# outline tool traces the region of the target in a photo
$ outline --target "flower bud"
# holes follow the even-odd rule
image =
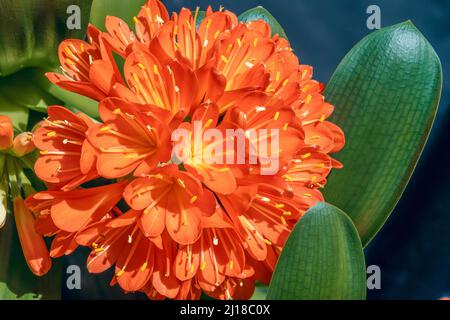
[[[14,216],[21,245],[27,263],[31,271],[37,276],[41,276],[47,273],[50,269],[52,264],[48,249],[42,236],[37,233],[35,229],[35,219],[31,211],[26,206],[23,200],[19,197],[16,197],[13,204],[14,210]]]
[[[14,133],[13,130],[13,126],[9,117],[0,115],[0,151],[8,149],[12,146],[13,142]]]
[[[19,157],[21,157],[35,150],[35,146],[33,142],[33,136],[31,132],[24,132],[16,136],[13,142],[13,150],[15,154]]]

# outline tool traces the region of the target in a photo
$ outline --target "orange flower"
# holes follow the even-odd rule
[[[21,245],[27,263],[31,271],[36,275],[41,276],[47,273],[51,267],[51,260],[43,237],[36,232],[34,226],[34,221],[35,219],[31,211],[28,210],[24,203],[23,199],[17,197],[14,201],[14,216]]]
[[[8,149],[12,146],[14,135],[14,133],[13,126],[9,117],[0,115],[0,150],[4,150]]]
[[[107,99],[100,102],[99,111],[104,124],[93,127],[88,133],[89,141],[98,149],[99,155],[97,163],[97,169],[99,174],[107,178],[119,178],[133,172],[137,175],[148,173],[157,166],[159,162],[169,161],[170,155],[169,137],[170,129],[166,122],[170,120],[171,114],[157,107],[147,105],[144,112],[142,106],[115,99]]]
[[[95,124],[88,117],[81,113],[75,114],[65,108],[57,106],[50,106],[47,111],[49,116],[34,133],[34,144],[40,151],[40,156],[35,165],[35,171],[38,177],[46,182],[60,186],[62,190],[70,190],[75,188],[85,182],[98,176],[95,166],[96,152],[87,140],[86,135],[87,129]]]
[[[134,19],[134,31],[119,18],[107,17],[105,33],[90,25],[88,32],[89,42],[65,40],[59,50],[63,75],[47,74],[51,81],[64,88],[98,100],[101,123],[95,124],[82,114],[74,114],[61,107],[49,107],[49,117],[35,134],[35,144],[42,151],[36,166],[36,173],[55,190],[38,193],[27,200],[27,204],[38,216],[36,224],[39,233],[54,237],[51,254],[57,256],[70,253],[79,245],[91,247],[87,265],[90,272],[100,273],[114,266],[115,273],[111,284],[117,284],[125,291],[142,291],[151,299],[198,299],[202,292],[217,299],[249,299],[253,293],[255,280],[268,284],[282,249],[293,227],[308,209],[324,199],[319,189],[324,187],[331,169],[343,167],[328,154],[341,150],[345,142],[343,131],[327,120],[333,111],[322,95],[323,85],[312,79],[312,67],[300,64],[288,41],[276,35],[271,37],[271,27],[261,20],[243,24],[230,11],[207,9],[204,20],[198,22],[198,9],[194,14],[186,8],[170,16],[160,0],[149,0]],[[81,185],[99,177],[120,181],[103,187],[80,189]],[[114,59],[114,54],[124,58],[123,77]]]

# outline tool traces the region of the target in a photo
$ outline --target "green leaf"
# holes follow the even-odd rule
[[[282,37],[287,39],[286,33],[278,21],[274,18],[272,14],[262,6],[259,6],[252,9],[247,10],[238,17],[239,21],[246,22],[253,21],[261,19],[267,22],[271,26],[272,30],[272,35],[278,34]]]
[[[8,103],[27,108],[40,112],[46,112],[46,110],[49,105],[60,104],[60,101],[39,87],[36,82],[32,81],[32,70],[28,69],[25,69],[6,77],[0,78],[0,96],[9,101]]]
[[[364,255],[358,233],[351,220],[343,211],[331,205],[324,203],[318,203],[305,214],[295,226],[283,249],[272,278],[267,296],[269,300],[287,299],[296,300],[313,300],[331,299],[336,300],[365,299],[366,291],[366,275]]]
[[[29,110],[26,108],[16,104],[8,99],[0,95],[0,114],[3,115],[8,116],[11,120],[13,124],[14,128],[16,132],[21,132],[26,131],[29,115]]]
[[[79,38],[84,36],[90,10],[92,0],[24,0],[18,1],[4,0],[0,0],[0,76],[4,76],[26,67],[37,66],[41,66],[58,65],[57,50],[59,44],[63,39],[70,38]],[[67,13],[67,8],[71,5],[78,5],[81,10],[80,18],[82,27],[81,30],[68,30],[66,22],[71,15]]]
[[[137,15],[141,8],[146,2],[146,0],[129,0],[125,1],[121,0],[93,0],[90,19],[90,23],[91,23],[101,30],[106,31],[105,24],[105,20],[106,16],[114,16],[119,17],[127,23],[128,25],[133,26],[133,17]]]
[[[346,137],[346,146],[335,157],[345,165],[343,169],[332,173],[325,189],[325,198],[349,214],[358,229],[363,245],[367,244],[383,225],[401,196],[411,176],[428,137],[439,104],[442,82],[442,73],[439,58],[429,43],[410,21],[407,21],[372,33],[359,42],[344,58],[333,75],[326,89],[325,96],[336,108],[331,120],[344,130]]]
[[[267,296],[268,288],[268,286],[257,283],[255,286],[255,290],[250,300],[265,300]]]

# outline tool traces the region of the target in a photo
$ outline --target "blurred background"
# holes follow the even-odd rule
[[[224,0],[220,1],[204,0],[189,1],[177,0],[163,0],[170,11],[177,11],[183,7],[194,9],[198,5],[202,10],[210,4],[216,9],[221,5],[230,10],[239,13],[259,5],[268,9],[283,26],[292,45],[303,64],[308,64],[314,66],[314,77],[321,82],[327,83],[336,67],[345,54],[361,39],[372,31],[367,28],[366,21],[369,16],[366,12],[369,5],[378,5],[381,10],[381,27],[398,23],[410,19],[430,42],[441,59],[444,78],[441,102],[433,130],[411,181],[397,207],[382,230],[366,249],[366,265],[378,265],[381,270],[381,290],[368,290],[368,299],[438,299],[444,296],[450,296],[450,183],[450,147],[449,143],[450,133],[450,85],[446,78],[450,62],[450,0],[392,0],[376,1],[354,0],[295,0]],[[89,283],[92,290],[76,290],[64,293],[63,298],[97,298],[104,297],[106,293],[111,297],[111,289],[106,285],[112,275],[92,277],[82,267],[83,277],[83,285]],[[122,295],[116,286],[112,298],[144,298],[143,295]],[[80,251],[77,255],[68,258],[75,261],[82,256],[86,257],[86,252]]]

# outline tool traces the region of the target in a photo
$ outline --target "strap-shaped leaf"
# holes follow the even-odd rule
[[[405,188],[415,167],[431,129],[440,98],[442,78],[440,61],[430,44],[410,21],[375,31],[362,40],[345,56],[332,77],[326,89],[326,98],[336,107],[331,120],[342,128],[346,136],[346,147],[335,157],[345,165],[342,170],[332,173],[325,189],[325,198],[349,214],[358,229],[363,245],[367,244],[379,230],[394,208]]]
[[[70,30],[67,26],[67,19],[71,16],[72,10],[67,13],[69,5],[77,5],[80,9],[81,26],[86,28],[92,0],[24,0],[18,1],[4,0],[0,0],[0,76],[4,76],[26,67],[39,66],[58,65],[57,50],[60,41],[67,38],[81,38],[85,33],[84,28]]]
[[[4,99],[8,101],[8,104],[41,112],[46,112],[47,107],[51,105],[59,104],[62,102],[50,94],[39,87],[36,82],[32,81],[33,69],[26,69],[15,73],[6,77],[0,78],[0,96]],[[47,79],[46,82],[50,82]]]
[[[271,26],[272,30],[272,35],[278,34],[282,37],[287,39],[286,33],[279,22],[275,19],[271,13],[262,6],[260,6],[250,9],[239,15],[239,21],[246,22],[261,19],[267,22]]]
[[[357,231],[350,218],[341,210],[326,203],[318,203],[305,214],[295,226],[284,247],[273,274],[268,293],[267,299],[315,300],[330,299],[365,299],[366,292],[365,263],[362,247]]]
[[[106,32],[105,24],[105,20],[106,16],[115,16],[120,18],[126,22],[130,27],[133,27],[133,17],[137,15],[141,8],[146,2],[148,0],[126,0],[128,1],[120,0],[93,0],[90,19],[90,22],[100,29]]]

